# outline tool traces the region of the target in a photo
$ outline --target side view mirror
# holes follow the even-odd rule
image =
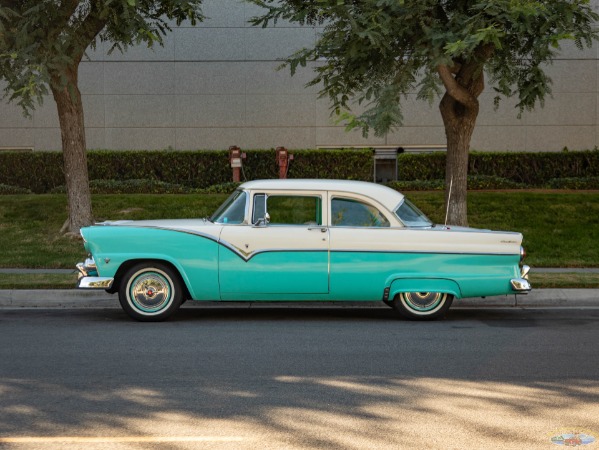
[[[262,218],[258,219],[256,223],[255,222],[254,227],[266,227],[270,222],[270,215],[267,213],[266,212],[264,218]]]

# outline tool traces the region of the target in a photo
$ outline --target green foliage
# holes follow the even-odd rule
[[[563,40],[574,41],[578,48],[589,47],[598,35],[594,25],[599,18],[587,0],[556,0],[541,2],[536,0],[412,1],[370,0],[249,0],[266,9],[263,15],[252,19],[253,24],[264,26],[282,20],[303,24],[324,26],[314,46],[299,51],[285,60],[293,75],[299,67],[315,61],[316,77],[308,84],[321,86],[320,96],[330,98],[332,114],[346,120],[348,128],[360,127],[366,134],[370,128],[381,136],[402,122],[401,102],[406,93],[417,92],[417,98],[432,101],[445,89],[449,95],[462,104],[475,103],[470,83],[488,73],[499,97],[518,97],[517,106],[521,112],[532,108],[549,94],[551,81],[544,70],[555,57]],[[352,113],[356,102],[365,106],[362,113]]]
[[[90,183],[90,190],[92,194],[197,194],[229,194],[235,190],[241,183],[229,182],[212,185],[205,188],[195,188],[179,184],[165,182],[156,180],[142,179],[118,180],[110,179],[112,180],[92,180]],[[58,186],[50,191],[51,194],[62,194],[66,193],[66,186]],[[13,188],[13,192],[4,192],[7,194],[23,194],[32,192],[19,188]],[[2,185],[0,185],[0,194],[2,194]]]
[[[92,180],[90,183],[90,190],[92,194],[180,194],[192,192],[192,189],[181,185],[154,180],[140,179],[132,179],[130,180]],[[50,193],[55,194],[62,193],[66,193],[66,186],[60,186],[51,190]]]
[[[599,176],[591,177],[575,178],[571,177],[565,178],[556,178],[552,179],[547,183],[548,187],[556,189],[588,190],[599,190]]]
[[[226,183],[216,184],[204,189],[197,190],[198,193],[211,194],[230,194],[242,183],[228,182]]]
[[[92,2],[85,0],[54,2],[34,0],[4,1],[0,3],[0,78],[6,82],[4,92],[10,101],[16,101],[27,113],[48,94],[48,84],[57,89],[68,88],[72,95],[77,86],[67,85],[67,79],[73,79],[72,72],[77,72],[77,67],[88,47],[95,48],[99,41],[112,43],[111,51],[117,49],[122,51],[131,45],[146,44],[149,48],[156,44],[162,45],[163,36],[168,32],[173,21],[178,24],[187,19],[193,24],[203,19],[200,9],[201,0],[96,0]]]
[[[90,185],[93,192],[114,192],[119,191],[128,192],[190,192],[229,182],[232,176],[227,151],[90,151],[88,155]],[[372,181],[373,161],[371,150],[347,150],[294,150],[288,174],[289,178],[334,178]],[[58,152],[37,152],[29,153],[7,152],[0,154],[0,183],[25,188],[37,193],[45,193],[57,188],[63,193],[62,155]],[[279,173],[274,150],[246,150],[243,173],[246,180],[278,178]],[[226,184],[219,188],[212,188],[214,193],[229,192],[231,185]]]
[[[228,160],[228,152],[224,151],[204,152],[137,151],[92,151],[88,153],[89,176],[91,180],[109,179],[120,180],[139,178],[154,180],[191,187],[205,187],[219,183],[231,177],[231,171]]]
[[[238,185],[231,182],[231,172],[226,151],[91,151],[88,156],[92,193],[202,193],[225,194],[233,191]],[[516,189],[529,187],[568,189],[599,189],[599,150],[552,153],[470,153],[468,186],[470,190],[488,189]],[[0,193],[60,193],[65,192],[62,170],[62,160],[60,152],[39,152],[29,153],[7,152],[0,154]],[[294,150],[288,174],[288,178],[321,178],[372,181],[373,158],[371,149],[359,150]],[[403,153],[398,156],[399,181],[389,184],[399,190],[444,190],[445,152],[426,154]],[[278,178],[279,173],[274,150],[248,150],[243,172],[246,180]]]
[[[527,152],[494,153],[472,152],[469,157],[469,173],[473,176],[488,175],[502,178],[533,187],[544,187],[552,178],[581,177],[599,177],[599,150],[591,151],[531,153]],[[436,180],[443,179],[445,175],[445,153],[413,154],[404,153],[398,156],[398,165],[399,179],[408,181],[419,180]]]
[[[468,190],[492,190],[515,189],[522,189],[529,186],[506,179],[501,177],[488,175],[478,175],[474,176],[468,176]],[[386,185],[398,191],[420,191],[445,190],[445,179],[404,181],[396,181],[387,183]]]
[[[339,179],[371,181],[373,176],[373,157],[372,150],[368,149],[362,150],[355,150],[343,149],[341,150],[313,150],[293,151],[295,158],[290,165],[288,174],[289,178],[308,178],[331,179]],[[278,178],[278,168],[276,174],[273,178]]]
[[[30,194],[32,193],[29,189],[23,188],[16,186],[12,186],[4,184],[0,184],[0,195],[4,195],[25,194]]]
[[[23,188],[30,190],[35,193],[44,193],[64,183],[64,175],[62,170],[63,164],[62,154],[59,152],[34,152],[30,153],[12,152],[2,152],[0,155],[0,183]]]

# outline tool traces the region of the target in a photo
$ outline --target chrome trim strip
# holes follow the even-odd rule
[[[310,252],[314,253],[318,252],[320,253],[324,252],[328,252],[328,249],[317,249],[319,248],[311,249],[263,249],[252,252],[245,255],[241,253],[235,248],[230,247],[223,242],[219,242],[224,246],[229,249],[246,262],[248,262],[254,257],[260,254],[265,253],[282,253],[286,252],[293,253],[301,253]]]
[[[77,288],[84,289],[110,289],[114,281],[114,278],[108,277],[81,277],[78,281]]]
[[[521,278],[511,279],[510,282],[513,290],[519,292],[517,293],[526,294],[532,289],[530,284],[528,280]]]
[[[437,254],[450,255],[466,255],[489,256],[514,256],[514,253],[486,253],[482,252],[478,253],[472,252],[453,252],[431,251],[401,250],[403,251],[387,250],[367,250],[335,249],[331,249],[331,253],[386,253],[409,254],[426,254],[433,255]]]
[[[132,228],[140,228],[155,229],[167,231],[171,231],[194,235],[206,238],[213,241],[218,243],[219,241],[218,237],[210,234],[192,230],[181,228],[173,228],[156,226],[144,225],[119,225],[119,227]],[[232,226],[238,226],[242,224],[236,225],[229,225]]]

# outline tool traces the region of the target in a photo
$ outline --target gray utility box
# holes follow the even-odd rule
[[[398,148],[374,148],[374,182],[379,183],[385,183],[391,181],[396,181],[398,178],[398,169],[397,160]]]

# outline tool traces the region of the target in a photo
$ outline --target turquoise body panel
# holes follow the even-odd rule
[[[105,277],[114,277],[118,269],[124,262],[132,260],[145,260],[150,259],[167,261],[172,264],[180,273],[193,299],[200,300],[220,300],[220,292],[218,278],[218,253],[220,245],[213,240],[196,235],[155,228],[142,228],[118,226],[99,226],[85,228],[85,236],[88,241],[87,246],[95,260],[100,276]],[[107,264],[106,258],[110,259]]]
[[[84,229],[88,247],[95,260],[101,277],[114,277],[120,265],[130,260],[154,259],[169,262],[179,271],[193,299],[200,300],[296,301],[301,300],[353,301],[381,301],[385,287],[390,289],[390,299],[400,292],[420,292],[433,291],[450,293],[458,298],[499,295],[514,293],[511,289],[510,280],[519,276],[519,255],[458,254],[307,250],[285,251],[281,250],[260,252],[248,257],[223,244],[216,242],[216,238],[173,230],[145,227],[111,226],[97,226]]]
[[[259,253],[246,260],[236,253],[221,245],[219,260],[219,277],[222,299],[235,299],[238,294],[277,294],[281,295],[296,294],[328,294],[329,290],[328,273],[328,251],[275,251]]]
[[[512,293],[509,280],[519,275],[519,255],[499,255],[426,253],[336,252],[332,251],[331,256],[331,268],[330,283],[332,300],[372,301],[381,300],[384,288],[391,287],[390,298],[399,292],[418,292],[435,291],[440,286],[445,286],[444,292],[452,293],[456,298],[498,295]],[[454,284],[440,283],[440,279],[451,280]],[[413,280],[409,285],[405,280]],[[398,290],[402,285],[406,290]]]

